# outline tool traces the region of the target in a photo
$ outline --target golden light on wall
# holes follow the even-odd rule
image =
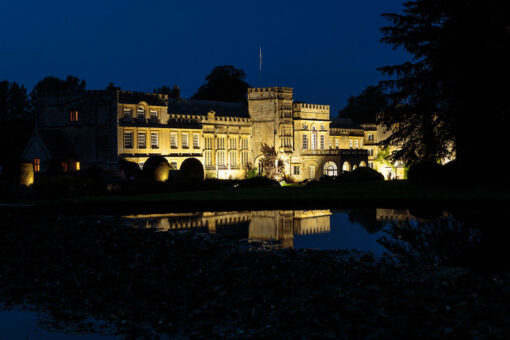
[[[32,162],[23,162],[22,164],[21,162],[20,173],[20,185],[31,186],[34,182],[34,166]]]

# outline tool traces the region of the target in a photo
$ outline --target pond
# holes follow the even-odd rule
[[[269,249],[285,249],[352,250],[371,253],[380,258],[385,252],[399,261],[467,267],[486,270],[508,270],[506,238],[508,232],[507,228],[498,228],[499,214],[484,214],[462,211],[443,211],[365,208],[367,209],[323,210],[224,211],[140,215],[134,214],[120,217],[106,216],[87,217],[95,224],[111,219],[126,228],[133,230],[152,229],[163,232],[211,234],[224,239],[239,241]],[[2,308],[5,297],[0,297],[0,319],[1,339],[113,339],[117,337],[98,334],[96,330],[98,323],[92,316],[90,323],[95,324],[89,331],[72,326],[72,321],[53,316],[30,310],[38,310],[37,306],[30,308],[19,304],[19,295],[10,301],[9,308]],[[80,225],[80,218],[59,216],[57,220],[62,224]],[[85,277],[96,268],[81,268]],[[88,250],[95,241],[92,236],[90,241],[83,241]],[[59,294],[53,290],[47,294]],[[122,304],[122,300],[113,302]],[[504,265],[499,264],[502,258]],[[57,281],[51,284],[61,284]]]

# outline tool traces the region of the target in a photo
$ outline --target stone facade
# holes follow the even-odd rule
[[[49,169],[47,162],[53,159],[66,171],[86,168],[96,165],[108,170],[117,170],[119,157],[142,165],[151,155],[163,155],[174,169],[179,169],[183,162],[190,158],[197,159],[204,166],[205,177],[224,178],[244,178],[249,167],[258,168],[262,157],[261,146],[265,144],[274,147],[285,166],[286,175],[296,181],[319,178],[324,175],[337,175],[342,171],[351,171],[359,166],[367,166],[369,162],[367,132],[370,128],[365,129],[343,120],[330,120],[330,106],[295,102],[292,88],[283,87],[255,88],[248,89],[247,104],[230,103],[185,99],[177,95],[171,96],[158,94],[122,91],[112,86],[105,90],[84,92],[77,94],[60,94],[46,97],[40,114],[34,139],[24,152],[25,158],[36,161],[38,149],[46,152],[38,160],[40,172]],[[49,143],[47,138],[40,137],[56,133],[61,135],[60,142]]]

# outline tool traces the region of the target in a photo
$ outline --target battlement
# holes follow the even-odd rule
[[[266,87],[262,88],[248,88],[248,94],[253,93],[273,92],[274,93],[291,93],[293,92],[293,88],[287,87]]]
[[[321,113],[329,113],[330,109],[330,105],[311,104],[299,102],[295,102],[293,105],[295,111],[315,111]]]
[[[149,105],[158,106],[168,106],[168,95],[166,94],[151,93],[131,91],[119,91],[118,94],[119,102],[125,104],[137,104],[143,101]]]

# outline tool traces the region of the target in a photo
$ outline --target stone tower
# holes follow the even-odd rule
[[[270,146],[274,146],[277,152],[282,155],[282,158],[286,158],[292,154],[293,150],[293,89],[285,87],[272,87],[268,88],[248,88],[248,107],[252,122],[252,159],[255,163],[261,154],[261,145],[266,144]]]

